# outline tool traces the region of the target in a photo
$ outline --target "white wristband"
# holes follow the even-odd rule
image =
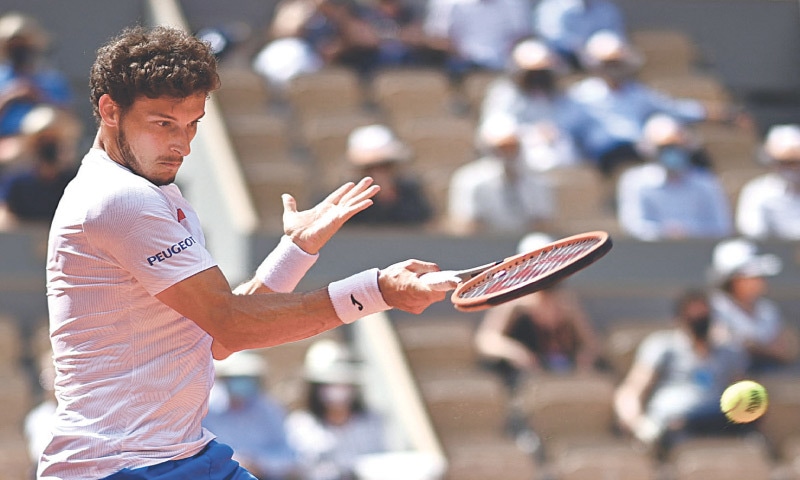
[[[264,260],[256,270],[256,277],[267,287],[275,292],[288,293],[293,291],[307,272],[314,265],[320,254],[309,254],[296,245],[288,236],[284,235],[277,246]]]
[[[341,321],[348,324],[358,319],[378,312],[387,310],[391,308],[384,300],[378,285],[378,268],[368,270],[329,284],[328,292],[334,308]]]

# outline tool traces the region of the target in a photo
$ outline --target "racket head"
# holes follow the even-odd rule
[[[492,307],[549,287],[590,265],[605,255],[612,247],[612,242],[608,233],[603,231],[594,231],[575,235],[553,242],[545,246],[507,258],[502,262],[458,286],[450,297],[455,308],[462,311],[475,311]]]

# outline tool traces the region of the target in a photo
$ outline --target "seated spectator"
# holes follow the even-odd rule
[[[421,225],[432,218],[432,208],[419,181],[401,170],[403,164],[411,160],[411,153],[405,144],[399,141],[388,127],[376,124],[355,129],[349,136],[346,155],[350,165],[357,170],[356,174],[359,179],[365,176],[371,176],[382,189],[373,199],[373,206],[355,215],[349,223],[353,225]]]
[[[584,66],[581,62],[581,52],[588,39],[596,32],[604,30],[613,32],[621,37],[625,37],[625,22],[623,13],[617,4],[610,0],[540,0],[534,8],[534,15],[533,32],[555,50],[568,64],[573,70],[583,70]]]
[[[736,215],[736,225],[740,234],[757,239],[774,238],[785,240],[800,240],[800,125],[776,125],[769,129],[763,145],[762,154],[763,161],[772,168],[773,172],[762,175],[746,183],[739,194]]]
[[[515,119],[506,115],[494,115],[483,121],[477,135],[477,142],[484,154],[481,158],[458,168],[451,177],[448,197],[448,218],[449,226],[455,234],[466,235],[481,231],[524,233],[528,231],[546,230],[547,223],[554,217],[554,201],[552,188],[544,176],[528,167],[522,154],[519,128]]]
[[[285,0],[278,5],[270,30],[270,41],[254,59],[254,68],[274,84],[282,85],[294,75],[319,69],[322,65],[341,64],[353,68],[363,76],[367,76],[379,69],[394,66],[421,65],[429,61],[427,43],[422,27],[422,15],[409,3],[404,0],[376,0],[364,3],[347,0],[324,0],[320,2],[309,0]]]
[[[75,175],[74,156],[77,138],[80,134],[80,126],[77,120],[69,114],[49,106],[42,105],[31,110],[24,118],[21,131],[25,145],[26,156],[30,161],[30,165],[9,173],[0,180],[0,229],[8,229],[24,223],[49,223],[53,216],[66,186]]]
[[[771,254],[760,254],[756,244],[742,237],[719,242],[714,248],[710,273],[714,288],[712,299],[714,318],[714,338],[717,342],[743,350],[750,356],[751,372],[758,373],[778,368],[791,362],[798,356],[797,333],[785,323],[778,305],[766,296],[768,292],[767,277],[776,275],[782,270],[782,263],[779,257]]]
[[[676,328],[654,332],[646,337],[639,346],[632,366],[615,393],[614,408],[621,428],[660,453],[664,453],[678,442],[691,436],[732,434],[748,430],[749,426],[738,427],[729,423],[720,409],[719,398],[728,385],[742,378],[748,358],[740,352],[727,346],[716,345],[710,340],[711,308],[706,293],[696,290],[687,290],[676,300],[675,311]]]
[[[216,435],[219,439],[232,447],[235,452],[233,458],[261,480],[271,480],[295,478],[299,470],[297,455],[289,445],[286,434],[286,414],[284,407],[268,394],[263,383],[267,374],[266,361],[256,353],[244,351],[235,353],[223,361],[215,361],[216,379],[209,401],[209,411],[202,425]]]
[[[475,1],[471,0],[430,0],[425,23],[425,31],[431,47],[447,54],[446,67],[454,80],[458,81],[466,74],[475,70],[502,71],[506,68],[513,45],[531,34],[530,17],[530,7],[527,2],[518,0]]]
[[[299,453],[302,464],[302,478],[309,480],[346,480],[354,478],[354,469],[360,458],[366,455],[386,452],[384,422],[381,416],[370,410],[363,399],[361,389],[361,371],[352,354],[346,346],[333,340],[324,339],[314,343],[308,350],[305,361],[305,372],[308,390],[307,409],[294,411],[289,415],[287,423],[290,443]]]
[[[514,391],[525,376],[542,372],[561,373],[571,373],[577,371],[592,371],[600,365],[600,342],[588,316],[577,295],[562,283],[487,310],[476,332],[475,343],[482,364],[499,374],[505,385]],[[549,244],[555,240],[546,234],[534,233],[523,238],[518,247],[518,254]]]
[[[655,113],[665,113],[684,123],[707,121],[737,122],[747,126],[747,116],[741,113],[734,114],[732,110],[690,99],[676,99],[659,92],[636,79],[635,74],[644,61],[625,39],[612,32],[600,31],[591,36],[584,49],[584,61],[591,76],[573,85],[568,92],[572,98],[581,104],[593,119],[584,131],[581,143],[587,156],[594,161],[602,172],[612,175],[619,165],[642,162],[642,158],[636,148],[637,143],[641,140],[642,130],[647,119]]]
[[[720,238],[730,235],[732,231],[731,210],[728,199],[717,176],[706,168],[701,168],[692,164],[692,154],[696,149],[686,128],[673,118],[660,114],[652,117],[645,125],[641,149],[650,160],[647,164],[630,167],[620,175],[617,187],[617,203],[619,224],[626,233],[637,239],[651,241],[690,238]]]
[[[582,107],[561,91],[558,80],[565,72],[565,67],[556,54],[542,42],[532,39],[526,39],[516,45],[512,51],[510,67],[507,73],[490,84],[481,107],[481,117],[485,119],[492,115],[505,114],[514,117],[519,125],[521,141],[527,164],[535,170],[542,170],[579,163],[583,158],[573,139],[580,137],[579,129],[584,128],[589,120]]]
[[[35,19],[26,15],[12,12],[0,17],[0,55],[4,59],[0,63],[0,137],[19,134],[24,116],[38,104],[48,104],[61,108],[68,107],[73,98],[68,82],[62,73],[45,65],[44,55],[49,42],[47,33]]]

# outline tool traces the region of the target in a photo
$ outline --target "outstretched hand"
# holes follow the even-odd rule
[[[313,208],[302,211],[297,210],[296,200],[289,194],[282,195],[284,211],[283,216],[284,233],[293,240],[296,245],[308,253],[315,254],[322,248],[347,220],[357,213],[369,207],[373,203],[371,199],[381,188],[377,185],[373,185],[373,178],[365,177],[356,184],[349,182],[341,186]]]

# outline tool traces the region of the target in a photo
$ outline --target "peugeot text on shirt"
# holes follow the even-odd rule
[[[152,266],[157,262],[161,262],[173,256],[173,254],[178,254],[196,243],[193,237],[189,235],[186,239],[182,240],[166,249],[154,255],[148,257],[147,260],[150,266]]]

